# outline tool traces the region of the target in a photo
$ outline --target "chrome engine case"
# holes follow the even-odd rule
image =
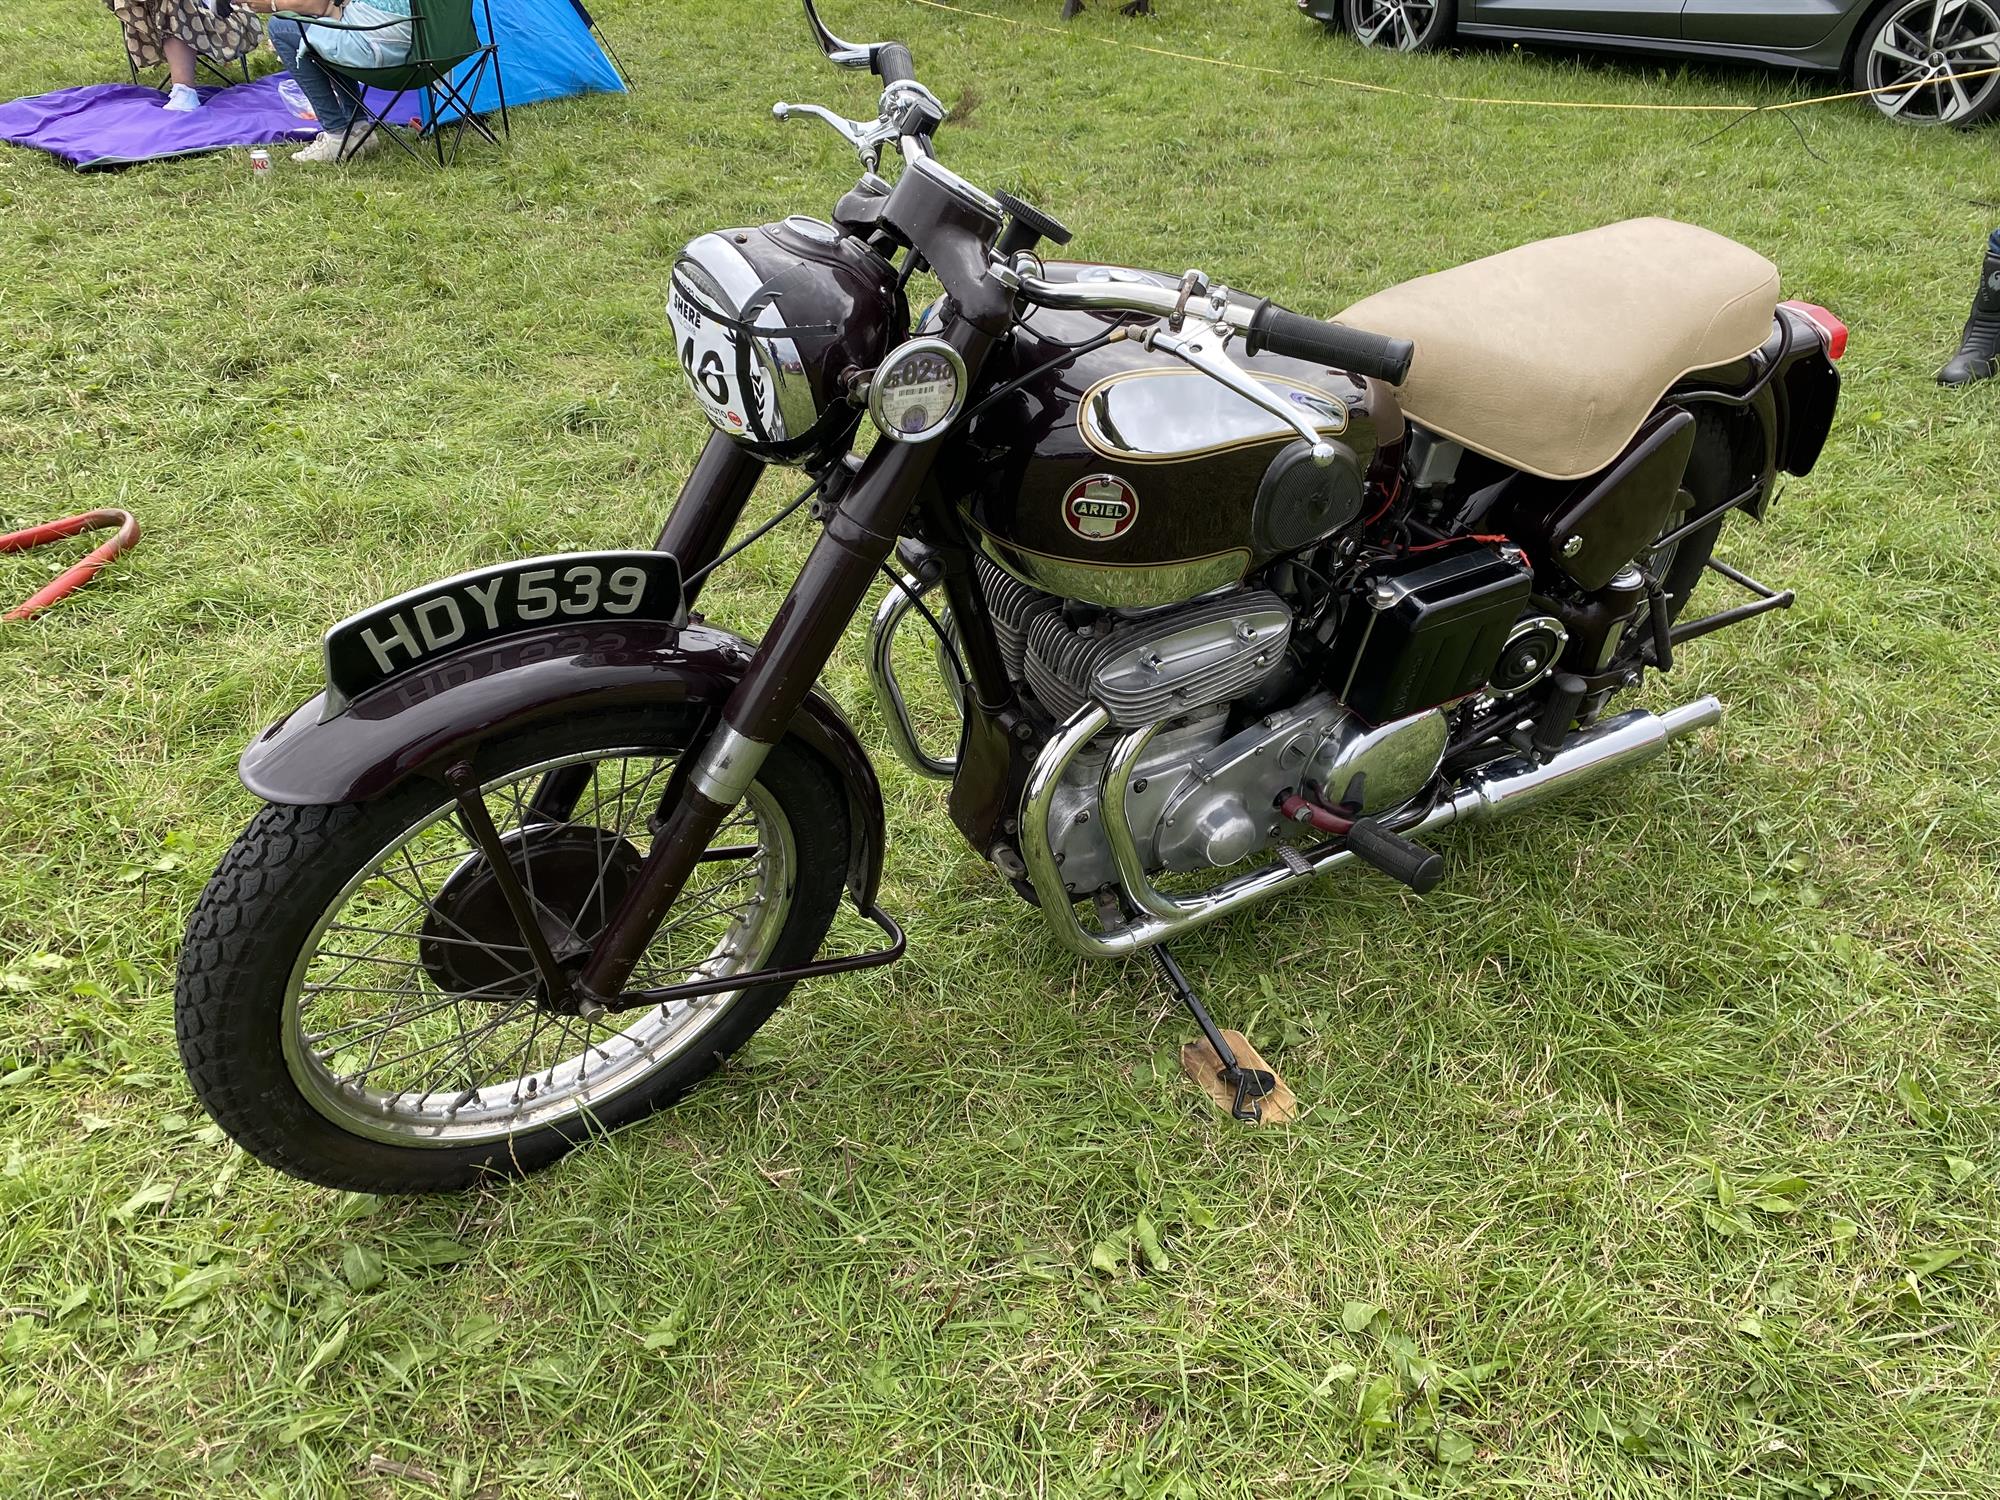
[[[1124,811],[1148,871],[1224,869],[1274,845],[1286,830],[1275,804],[1287,790],[1310,789],[1324,801],[1338,801],[1362,774],[1362,809],[1372,815],[1404,805],[1424,791],[1442,762],[1450,728],[1443,711],[1434,709],[1382,726],[1368,727],[1327,693],[1317,693],[1286,709],[1271,712],[1225,740],[1226,706],[1168,724],[1146,746],[1131,781]],[[1081,896],[1115,881],[1115,866],[1103,830],[1102,778],[1115,738],[1103,735],[1075,759],[1056,791],[1047,830],[1067,889]]]

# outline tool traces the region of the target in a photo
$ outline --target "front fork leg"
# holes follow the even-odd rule
[[[743,676],[724,706],[719,723],[689,752],[688,773],[644,863],[579,978],[580,993],[586,1001],[607,1002],[618,995],[714,837],[743,796],[817,680],[885,560],[932,459],[921,446],[884,443],[871,454],[846,501],[830,519]]]
[[[711,434],[659,534],[653,550],[672,554],[680,564],[683,577],[695,580],[686,586],[684,604],[691,608],[698,597],[703,571],[712,565],[727,544],[767,466],[733,440],[718,432]],[[595,772],[588,764],[582,764],[549,772],[541,778],[527,806],[524,821],[561,823],[571,819]],[[663,800],[661,817],[669,804]]]
[[[652,849],[578,978],[578,995],[588,1004],[617,997],[714,837],[816,684],[912,510],[935,461],[934,444],[909,444],[879,441],[839,501],[743,676],[723,707],[721,722],[695,750],[686,786],[654,841]],[[1005,320],[986,333],[967,320],[949,323],[947,333],[974,379]],[[670,543],[678,513],[662,536],[662,546]],[[704,544],[714,544],[713,531],[705,531]]]

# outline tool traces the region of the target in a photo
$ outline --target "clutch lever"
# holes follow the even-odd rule
[[[878,118],[870,123],[845,118],[818,104],[777,102],[772,107],[773,117],[782,122],[796,115],[818,119],[840,134],[857,153],[866,171],[877,172],[883,146],[910,137],[926,136],[946,120],[946,111],[929,90],[912,80],[891,84],[883,90]]]
[[[1312,462],[1323,467],[1331,464],[1339,451],[1291,404],[1237,364],[1226,352],[1226,342],[1235,330],[1218,323],[1183,316],[1178,332],[1157,326],[1142,337],[1144,347],[1176,357],[1293,428],[1310,445]]]
[[[782,122],[796,115],[817,118],[839,134],[856,151],[866,171],[874,172],[879,168],[882,146],[897,138],[896,128],[891,122],[881,119],[866,123],[845,118],[820,105],[807,103],[794,104],[781,101],[772,106],[773,117]]]

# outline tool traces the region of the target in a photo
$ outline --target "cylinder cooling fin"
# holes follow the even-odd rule
[[[1045,707],[1064,718],[1093,698],[1110,712],[1115,728],[1133,728],[1237,697],[1259,681],[1281,661],[1291,636],[1292,612],[1274,593],[1252,590],[1225,594],[1136,620],[1078,629],[1054,609],[1034,615],[1027,628],[1025,679]]]
[[[974,552],[975,571],[985,596],[998,645],[1010,678],[1017,681],[1024,679],[1024,660],[1028,626],[1038,616],[1058,608],[1058,601],[1007,573],[982,553]]]

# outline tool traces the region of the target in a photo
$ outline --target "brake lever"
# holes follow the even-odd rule
[[[867,123],[847,119],[820,105],[807,103],[795,104],[779,101],[772,106],[773,117],[782,123],[796,114],[818,119],[836,131],[856,151],[866,171],[874,172],[879,168],[881,147],[897,137],[895,128],[890,122],[881,119]]]
[[[1146,349],[1171,354],[1292,427],[1310,446],[1313,463],[1325,467],[1334,461],[1338,450],[1288,402],[1234,362],[1226,353],[1226,343],[1233,331],[1216,323],[1185,317],[1183,330],[1175,333],[1156,326],[1141,338]]]

